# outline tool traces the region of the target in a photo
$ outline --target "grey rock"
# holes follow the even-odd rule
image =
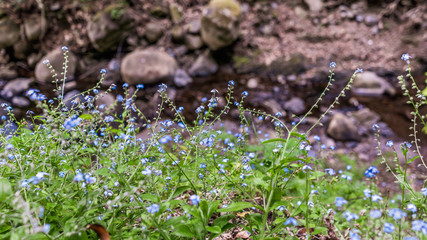
[[[14,57],[18,59],[26,59],[28,55],[30,48],[29,43],[22,39],[18,41],[13,45],[14,53]]]
[[[209,51],[208,51],[203,54],[199,56],[190,68],[189,71],[190,76],[208,76],[217,72],[218,68],[218,65],[210,54]]]
[[[49,68],[43,62],[48,59],[50,63],[55,70],[59,78],[62,71],[64,59],[63,51],[59,47],[58,49],[53,50],[44,56],[37,64],[35,70],[35,76],[37,81],[43,84],[49,83],[53,80],[52,78],[52,74]],[[76,72],[78,60],[76,56],[72,52],[68,52],[68,61],[69,61],[68,65],[67,74],[66,76],[68,81],[73,80]]]
[[[95,104],[98,106],[104,105],[105,109],[109,108],[115,101],[116,99],[113,94],[105,92],[106,91],[99,91],[98,95],[100,96],[100,97],[96,99]]]
[[[145,27],[145,38],[146,38],[148,42],[153,43],[157,42],[162,36],[164,31],[164,25],[160,24],[162,23],[154,22],[149,22]]]
[[[292,98],[284,104],[284,108],[294,114],[298,115],[304,113],[305,109],[305,105],[304,101],[300,98],[296,97],[294,97]]]
[[[42,55],[39,51],[38,53],[33,53],[29,54],[29,56],[27,58],[27,62],[29,66],[33,68],[34,67],[36,66],[37,62],[41,59]]]
[[[101,84],[104,87],[108,87],[112,84],[116,83],[120,81],[120,62],[118,59],[114,58],[109,61],[107,69],[107,72]]]
[[[103,11],[95,15],[88,24],[87,29],[89,38],[92,44],[98,51],[103,52],[116,49],[123,37],[126,33],[130,26],[130,18],[126,9],[120,9],[113,11],[114,6],[110,6]],[[112,14],[112,12],[119,12],[118,16]]]
[[[322,0],[304,0],[304,1],[308,6],[311,12],[319,12],[321,11],[323,7],[323,3]]]
[[[283,110],[280,104],[275,100],[270,98],[271,99],[266,99],[266,100],[261,102],[261,106],[266,108],[270,112],[274,114],[278,112],[282,112],[283,114]]]
[[[383,78],[378,76],[377,74],[373,72],[365,71],[365,72],[357,74],[356,78],[355,78],[353,86],[352,91],[355,95],[361,96],[374,97],[379,97],[385,93],[392,95],[392,96],[396,94],[396,90],[393,87],[389,82]]]
[[[377,16],[372,14],[367,14],[366,16],[365,14],[364,21],[365,25],[369,26],[373,26],[378,24],[379,20]]]
[[[247,83],[247,87],[251,89],[254,89],[258,87],[258,82],[259,82],[257,78],[250,78]]]
[[[358,127],[358,131],[362,134],[369,133],[369,131],[371,131],[373,125],[379,122],[380,120],[380,116],[376,113],[367,108],[363,108],[359,110],[354,112],[351,112],[350,115],[355,121]]]
[[[186,36],[185,34],[185,46],[190,50],[195,50],[201,48],[203,46],[203,42],[200,36],[187,34]]]
[[[33,79],[29,78],[20,78],[10,81],[6,84],[1,92],[1,95],[5,98],[11,98],[18,94],[20,94],[29,89],[30,84],[33,82]]]
[[[170,4],[169,10],[173,23],[177,24],[178,23],[182,20],[183,16],[183,10],[181,6],[176,4]]]
[[[222,48],[231,44],[238,38],[239,34],[239,25],[241,13],[241,7],[236,1],[232,0],[212,0],[207,7],[203,10],[202,14],[201,25],[201,35],[203,40],[208,46],[212,50],[216,50]]]
[[[26,107],[30,105],[30,101],[27,98],[23,97],[13,97],[12,100],[12,104],[17,107]]]
[[[182,45],[183,46],[179,46],[174,49],[173,48],[173,52],[174,56],[179,57],[181,57],[185,55],[188,51],[187,47]]]
[[[168,9],[164,4],[160,4],[160,5],[153,6],[151,9],[151,15],[160,18],[166,18],[168,15],[169,14]]]
[[[347,141],[358,141],[360,140],[360,136],[354,122],[348,117],[345,115],[341,113],[335,113],[331,118],[329,125],[327,129],[327,134],[331,137],[336,140]]]
[[[297,74],[302,72],[307,68],[306,63],[307,65],[306,57],[299,53],[297,53],[292,55],[290,59],[288,59],[285,57],[280,57],[271,62],[270,65],[268,65],[266,70],[268,74],[279,75],[285,75]]]
[[[70,91],[74,89],[76,89],[77,85],[78,85],[77,81],[72,81],[65,83],[64,90],[66,91]]]
[[[25,35],[28,41],[34,41],[38,40],[47,29],[47,25],[46,20],[45,18],[38,15],[34,15],[24,20],[24,27]]]
[[[184,41],[185,37],[185,33],[184,29],[180,26],[174,26],[172,29],[171,33],[172,37],[172,40],[179,43]]]
[[[121,75],[124,81],[128,83],[133,85],[140,84],[149,84],[159,82],[159,81],[173,79],[174,74],[177,68],[177,64],[174,58],[169,55],[164,51],[151,49],[147,49],[145,50],[136,50],[126,55],[123,59],[121,67]]]
[[[363,108],[359,110],[351,113],[351,115],[358,123],[358,125],[362,125],[362,124],[369,128],[373,126],[373,124],[378,123],[380,120],[380,116],[376,113],[367,108]]]
[[[15,42],[19,40],[20,36],[20,26],[11,20],[6,18],[1,20],[0,21],[0,48],[4,48],[12,46]]]
[[[186,28],[187,32],[193,34],[198,34],[200,31],[201,24],[201,20],[200,19],[196,19],[194,20],[193,20],[189,23],[187,24],[185,28]]]
[[[0,66],[0,79],[12,79],[17,77],[18,75],[17,71],[13,69],[9,66]]]
[[[177,69],[174,76],[174,82],[177,87],[183,87],[191,83],[193,80],[187,73],[184,69]]]
[[[78,106],[78,103],[72,102],[77,98],[78,98],[78,102],[84,102],[84,99],[82,95],[76,96],[81,93],[79,90],[73,90],[67,93],[66,93],[63,100],[67,109],[71,109]]]

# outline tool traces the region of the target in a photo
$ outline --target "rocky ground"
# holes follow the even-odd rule
[[[382,141],[394,140],[397,144],[409,140],[410,109],[405,103],[396,77],[405,70],[405,64],[400,58],[403,53],[408,53],[414,58],[410,61],[420,87],[425,87],[423,73],[427,68],[427,3],[421,0],[347,1],[334,0],[246,1],[217,0],[210,3],[206,0],[122,1],[15,1],[0,2],[0,101],[13,105],[19,118],[35,106],[24,93],[30,88],[41,89],[48,97],[52,95],[51,73],[43,62],[47,58],[53,66],[61,72],[62,56],[61,46],[68,46],[69,56],[68,80],[65,89],[67,99],[95,84],[101,68],[106,68],[107,74],[100,90],[105,90],[113,83],[120,85],[125,82],[131,85],[144,84],[146,89],[137,97],[136,105],[146,110],[148,116],[153,115],[159,99],[156,86],[162,82],[168,83],[168,92],[178,105],[184,106],[186,115],[191,118],[201,99],[210,95],[210,90],[216,88],[224,93],[228,81],[232,79],[237,83],[237,94],[244,90],[249,92],[247,104],[271,113],[282,112],[287,120],[292,121],[303,114],[316,100],[327,83],[330,62],[336,62],[336,82],[324,102],[302,128],[308,127],[333,100],[355,69],[363,67],[364,73],[359,76],[352,91],[333,112],[322,121],[325,127],[314,130],[329,146],[335,146],[338,153],[348,155],[356,153],[356,158],[371,163],[377,159],[371,124],[380,122]],[[419,187],[425,176],[420,168],[414,167],[411,177]],[[113,94],[109,94],[97,103],[110,104],[117,96]],[[330,164],[336,164],[337,160],[331,157]],[[423,145],[427,139],[420,133]],[[237,119],[232,111],[230,120]],[[231,122],[228,127],[235,128]]]

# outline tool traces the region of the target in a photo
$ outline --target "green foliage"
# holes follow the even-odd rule
[[[400,147],[405,164],[401,166],[398,160],[394,160],[396,167],[391,167],[388,161],[382,161],[394,175],[403,190],[400,196],[382,196],[382,200],[378,200],[381,194],[376,186],[376,178],[360,171],[364,167],[355,158],[335,154],[333,150],[321,148],[320,140],[311,143],[308,139],[312,130],[349,89],[355,74],[314,126],[304,133],[298,132],[298,126],[316,107],[333,82],[334,68],[331,63],[331,73],[327,87],[316,103],[300,121],[292,125],[284,123],[281,114],[272,115],[243,107],[247,92],[237,96],[234,92],[234,82],[229,82],[225,105],[220,108],[218,101],[219,92],[213,89],[211,97],[196,109],[197,117],[195,121],[187,121],[182,114],[182,109],[174,104],[166,94],[167,85],[159,85],[160,98],[156,118],[150,119],[133,103],[138,91],[144,91],[140,86],[132,95],[124,85],[125,97],[111,106],[100,107],[94,104],[99,97],[100,84],[81,94],[82,100],[72,102],[73,106],[68,108],[64,101],[61,80],[55,80],[57,98],[48,100],[34,91],[38,106],[43,110],[41,115],[28,114],[31,126],[14,118],[13,110],[5,106],[9,112],[8,119],[2,126],[0,152],[0,239],[94,239],[95,233],[86,230],[88,224],[98,223],[105,227],[114,239],[211,239],[238,228],[243,229],[254,239],[293,239],[297,236],[316,239],[334,232],[343,239],[348,232],[370,239],[377,237],[388,239],[393,236],[382,231],[384,222],[393,222],[399,229],[392,238],[400,239],[408,234],[424,237],[420,231],[412,232],[408,222],[394,220],[389,214],[391,208],[399,208],[407,214],[407,219],[426,219],[425,196],[414,190],[407,178],[407,165],[423,160],[421,155],[409,157],[409,145]],[[233,107],[239,112],[241,124],[240,129],[228,130],[220,121]],[[335,156],[346,168],[337,174],[335,170],[326,166],[325,159]],[[276,129],[276,133],[267,139],[261,139],[259,129],[267,125]],[[370,210],[380,210],[381,218],[369,217]],[[417,207],[416,216],[412,216],[408,203]],[[17,124],[16,132],[5,132],[13,124]],[[332,226],[324,222],[336,213]],[[106,92],[115,92],[115,86],[111,86]],[[307,235],[298,229],[311,229]],[[101,70],[101,81],[106,74]],[[416,109],[414,116],[420,117]]]

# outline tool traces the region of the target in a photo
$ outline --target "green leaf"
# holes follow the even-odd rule
[[[214,201],[216,202],[209,202],[209,209],[207,215],[207,219],[210,219],[213,214],[217,209],[220,204],[218,201]]]
[[[185,191],[189,189],[191,189],[191,187],[189,186],[179,186],[181,187],[177,187],[174,193],[172,198],[175,198]]]
[[[286,163],[292,162],[300,160],[302,160],[301,158],[297,157],[289,157],[285,158],[281,160],[280,161],[280,165],[286,165]]]
[[[208,211],[208,204],[206,200],[204,199],[202,200],[201,200],[199,204],[200,204],[200,208],[203,214],[203,216],[207,217]]]
[[[273,138],[275,139],[270,139],[262,142],[261,144],[264,144],[276,142],[282,142],[286,143],[286,140],[281,138]]]
[[[310,178],[311,180],[313,179],[317,179],[322,176],[326,174],[327,173],[319,171],[315,171],[310,174]]]
[[[250,218],[258,227],[260,230],[263,226],[262,225],[262,215],[258,213],[254,213],[249,215]]]
[[[92,120],[93,118],[93,116],[89,114],[83,114],[79,116],[81,119],[88,120]]]
[[[184,237],[189,237],[191,238],[196,237],[194,233],[192,232],[188,226],[180,224],[180,225],[175,226],[175,231],[174,231],[171,233],[177,236]]]
[[[221,227],[222,228],[233,218],[234,218],[235,215],[233,214],[226,214],[228,215],[223,215],[217,218],[213,221],[212,225]]]
[[[96,175],[109,176],[110,175],[110,171],[106,168],[101,168],[97,170],[94,172],[94,175]]]
[[[273,198],[272,196],[271,204],[274,204],[276,202],[281,201],[282,193],[281,188],[278,188],[278,187],[274,189]]]
[[[218,226],[206,226],[206,230],[212,233],[218,234],[222,232],[220,227]]]
[[[159,196],[157,196],[152,194],[146,193],[148,194],[143,194],[141,195],[141,199],[144,200],[148,201],[152,203],[156,203],[160,202],[160,200]]]
[[[263,188],[267,189],[269,188],[268,183],[261,178],[254,178],[253,182],[255,185],[259,185],[265,187]]]
[[[175,226],[186,222],[187,218],[186,216],[179,216],[177,217],[172,217],[167,220],[166,220],[164,224],[161,225],[167,227],[170,226]]]
[[[306,135],[295,132],[291,132],[290,135],[301,139],[301,140],[305,140],[307,138]]]
[[[315,228],[311,235],[314,235],[322,233],[327,231],[327,228],[323,227],[315,227]]]
[[[10,182],[5,178],[0,178],[0,202],[3,202],[14,193],[12,193],[12,188]]]
[[[415,159],[420,158],[420,156],[416,156],[414,157],[408,161],[408,164],[413,162]]]
[[[253,207],[254,205],[252,203],[248,202],[233,202],[235,203],[231,203],[227,208],[220,209],[216,211],[219,212],[228,212],[239,211],[244,209]]]

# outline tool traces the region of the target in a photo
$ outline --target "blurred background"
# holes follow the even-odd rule
[[[322,122],[325,127],[314,131],[331,145],[344,152],[355,151],[362,160],[371,161],[374,155],[372,124],[379,123],[383,140],[410,141],[411,109],[401,91],[397,76],[405,73],[407,65],[401,58],[402,54],[409,53],[413,73],[420,88],[424,89],[427,64],[427,2],[423,0],[386,0],[382,1],[364,0],[345,1],[339,0],[240,1],[228,0],[180,0],[138,1],[82,0],[64,1],[42,0],[1,0],[0,8],[0,102],[12,105],[18,119],[25,118],[28,110],[36,111],[35,104],[26,94],[28,89],[39,89],[48,99],[54,96],[51,71],[42,63],[47,58],[58,73],[62,72],[63,55],[62,46],[68,46],[68,64],[65,100],[72,99],[77,94],[94,86],[99,78],[101,69],[108,71],[98,93],[102,93],[115,83],[118,88],[97,100],[97,104],[109,105],[123,93],[122,84],[129,83],[129,92],[134,92],[136,84],[144,84],[144,89],[138,93],[135,103],[148,117],[153,117],[161,96],[157,93],[159,83],[168,84],[167,93],[177,106],[183,106],[186,117],[195,119],[195,110],[205,98],[210,99],[212,88],[219,91],[219,107],[224,106],[228,80],[236,81],[235,95],[239,96],[244,90],[249,93],[245,103],[247,107],[260,109],[272,114],[281,112],[287,122],[297,121],[313,104],[327,85],[331,62],[335,62],[335,83],[314,115],[307,119],[307,126],[316,121],[320,113],[327,108],[357,68],[363,69],[352,89],[330,115]],[[238,128],[238,113],[232,110],[228,117],[230,128]],[[7,119],[6,112],[1,108],[2,120]],[[420,133],[423,145],[427,142],[425,135]]]

